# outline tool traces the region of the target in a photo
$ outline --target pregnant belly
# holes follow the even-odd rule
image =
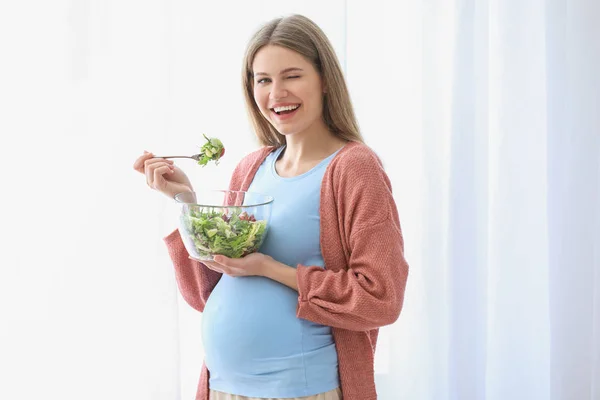
[[[231,374],[253,374],[270,373],[284,365],[290,366],[297,357],[301,363],[301,354],[312,349],[302,348],[308,345],[304,337],[306,322],[296,318],[297,292],[283,285],[263,277],[241,277],[233,278],[224,275],[211,294],[204,310],[202,321],[202,330],[206,364],[211,373],[223,376]],[[332,339],[324,331],[325,335],[317,335],[308,346],[312,348],[327,344]],[[319,337],[323,339],[323,344],[318,343]]]

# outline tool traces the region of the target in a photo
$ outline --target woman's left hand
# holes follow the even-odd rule
[[[264,276],[268,265],[273,262],[272,257],[261,253],[255,252],[240,258],[233,259],[222,255],[214,255],[214,261],[200,261],[204,264],[211,270],[234,277],[245,276]]]

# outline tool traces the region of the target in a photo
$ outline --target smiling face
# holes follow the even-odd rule
[[[319,74],[310,62],[298,53],[283,47],[274,45],[267,45],[257,52],[252,64],[253,78],[253,89],[254,99],[263,116],[283,135],[290,135],[305,132],[311,129],[325,127],[322,119],[323,99],[323,86]]]

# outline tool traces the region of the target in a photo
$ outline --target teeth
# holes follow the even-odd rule
[[[274,111],[278,113],[284,111],[288,111],[297,109],[300,106],[298,105],[289,105],[291,106],[276,107],[275,106]]]

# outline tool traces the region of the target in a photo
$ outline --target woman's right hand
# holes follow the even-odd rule
[[[145,175],[147,185],[151,188],[160,192],[173,199],[176,194],[184,192],[193,192],[193,188],[187,176],[181,169],[174,165],[173,161],[162,158],[153,158],[154,154],[144,151],[144,154],[137,158],[133,166],[135,170]]]

